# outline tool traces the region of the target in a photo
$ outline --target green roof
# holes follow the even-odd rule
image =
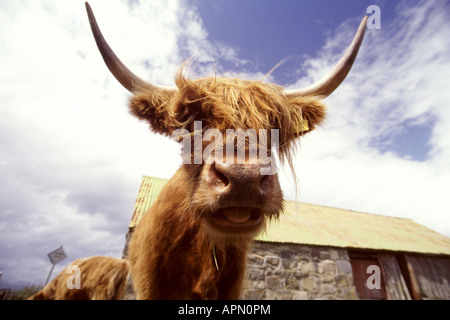
[[[259,236],[256,240],[270,242],[289,243],[364,249],[396,251],[450,255],[450,238],[440,234],[408,219],[371,214],[342,209],[291,201],[286,201],[286,207],[279,220],[271,221],[265,233]],[[137,224],[140,218],[151,206],[168,180],[144,176],[137,199],[130,227]]]
[[[287,243],[295,243],[352,248],[411,252],[450,255],[450,239],[409,219],[400,218],[357,212],[348,210],[290,201],[286,201],[286,208],[284,213],[277,222],[273,220],[265,233],[257,239],[263,241]]]
[[[129,227],[134,227],[138,223],[140,219],[146,212],[157,198],[159,194],[168,181],[167,179],[157,178],[153,177],[143,176],[143,177],[136,201],[131,221]]]

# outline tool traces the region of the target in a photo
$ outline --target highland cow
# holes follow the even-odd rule
[[[120,300],[124,298],[129,281],[129,264],[127,260],[98,256],[76,260],[64,270],[41,290],[36,294],[27,299],[31,300]]]
[[[356,57],[364,36],[367,18],[363,19],[351,44],[336,66],[321,80],[305,88],[288,91],[277,85],[257,81],[212,77],[193,80],[183,75],[184,66],[175,76],[175,88],[166,88],[143,80],[130,71],[116,56],[101,33],[90,6],[86,3],[91,28],[99,50],[109,70],[122,85],[133,94],[129,103],[130,112],[138,118],[148,122],[152,131],[180,140],[191,139],[189,154],[184,147],[183,159],[194,158],[195,150],[205,152],[210,143],[215,143],[214,150],[238,150],[239,138],[227,139],[226,130],[255,130],[257,143],[251,143],[249,137],[241,140],[245,152],[227,156],[227,161],[219,161],[214,153],[208,161],[186,161],[166,185],[153,205],[143,217],[132,234],[129,244],[129,257],[130,271],[137,299],[236,299],[240,297],[241,286],[245,274],[247,250],[252,239],[265,229],[268,221],[277,218],[283,210],[283,196],[276,173],[264,174],[268,164],[260,160],[261,151],[269,156],[276,152],[281,162],[287,162],[292,169],[293,149],[299,137],[315,129],[325,118],[325,107],[322,100],[329,95],[344,81]],[[223,140],[215,134],[214,139],[206,133],[212,129],[223,134]],[[277,133],[277,140],[267,139],[273,132]],[[199,130],[203,139],[194,141]]]

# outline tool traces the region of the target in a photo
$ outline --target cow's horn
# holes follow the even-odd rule
[[[337,89],[344,80],[349,72],[357,55],[364,36],[368,17],[366,15],[362,20],[353,40],[343,56],[330,72],[320,80],[310,86],[296,90],[285,90],[287,96],[319,96],[326,97],[330,95],[333,91]]]
[[[99,50],[108,68],[118,81],[128,90],[133,93],[135,93],[141,90],[160,90],[162,89],[167,90],[169,89],[152,84],[145,81],[140,78],[133,73],[123,64],[110,47],[104,38],[99,28],[92,10],[88,2],[85,3],[92,32]]]

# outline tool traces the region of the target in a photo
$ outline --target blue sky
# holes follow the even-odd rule
[[[280,61],[287,60],[266,79],[291,89],[308,85],[322,77],[337,61],[350,42],[368,6],[374,4],[381,8],[381,30],[366,30],[366,37],[352,71],[338,90],[326,100],[328,115],[324,125],[301,139],[294,161],[299,184],[297,197],[289,169],[281,168],[280,181],[287,199],[409,219],[450,237],[450,220],[448,212],[448,190],[450,186],[450,91],[447,86],[450,74],[450,4],[446,1],[335,1],[227,0],[122,1],[91,0],[91,5],[105,36],[120,58],[136,73],[147,80],[164,85],[173,85],[173,75],[185,58],[195,56],[198,64],[192,77],[212,75],[215,67],[218,75],[260,79]],[[181,163],[178,144],[163,137],[150,133],[148,125],[133,118],[126,108],[129,95],[107,71],[94,43],[87,20],[83,1],[29,0],[3,0],[0,4],[0,171],[2,190],[0,194],[0,268],[3,272],[0,287],[19,286],[44,282],[51,265],[46,255],[63,244],[69,258],[55,267],[54,276],[68,263],[78,258],[95,255],[120,256],[142,175],[170,178]]]
[[[357,1],[353,0],[333,1],[286,1],[254,0],[240,1],[236,0],[224,1],[217,0],[207,1],[196,0],[192,2],[198,5],[198,10],[210,38],[217,42],[231,43],[237,48],[240,58],[251,61],[254,72],[270,70],[283,59],[287,59],[286,63],[273,74],[276,82],[283,85],[289,84],[298,74],[291,73],[294,65],[302,63],[305,55],[315,55],[325,43],[325,37],[338,27],[341,23],[350,17],[361,17],[365,15],[367,6],[375,4],[383,8],[383,19],[390,19],[395,5],[395,1]],[[320,12],[320,16],[310,13],[312,12]]]

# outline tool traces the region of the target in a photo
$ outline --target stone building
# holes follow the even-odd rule
[[[285,211],[278,221],[272,221],[266,232],[254,241],[247,262],[247,275],[242,293],[242,299],[292,299],[296,300],[319,299],[450,299],[450,239],[408,219],[396,218],[297,202],[287,201]],[[144,176],[138,195],[129,229],[128,239],[139,220],[156,198],[167,180]],[[123,254],[126,256],[127,245]]]

